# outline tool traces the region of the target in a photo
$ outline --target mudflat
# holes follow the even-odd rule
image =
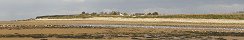
[[[120,40],[124,39],[124,40],[143,39],[141,40],[147,39],[158,40],[163,39],[167,40],[168,39],[176,39],[174,40],[180,39],[191,40],[200,39],[215,40],[224,39],[233,40],[238,39],[242,39],[244,35],[241,34],[244,34],[243,30],[221,30],[217,28],[237,28],[242,29],[244,25],[241,23],[204,23],[184,22],[157,22],[137,21],[116,21],[96,20],[53,20],[39,21],[35,20],[33,21],[4,21],[0,22],[1,29],[0,30],[0,39],[3,40],[10,40],[15,39],[26,40],[46,40],[44,39],[53,40],[63,39],[68,40],[93,40],[97,39],[106,40]],[[91,26],[71,26],[74,25],[80,25],[83,24],[97,24],[116,25],[132,25],[151,26],[165,26],[180,27],[184,27],[182,28],[152,28],[134,27],[129,27],[131,26],[125,27],[111,27]],[[213,29],[193,29],[183,28],[185,27],[204,28],[215,28]],[[61,27],[64,26],[66,27]]]

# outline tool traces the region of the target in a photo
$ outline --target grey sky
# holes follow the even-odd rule
[[[244,11],[244,0],[0,0],[0,20],[12,20],[19,19],[34,18],[35,16],[48,15],[52,15],[59,14],[57,15],[66,14],[77,14],[83,11],[90,12],[99,12],[103,11],[107,12],[112,11],[118,11],[131,13],[140,12],[152,12],[157,11],[161,13],[168,14],[179,14],[202,13],[216,13],[227,12]]]

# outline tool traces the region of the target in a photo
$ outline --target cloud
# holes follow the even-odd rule
[[[201,7],[214,8],[244,8],[243,4],[215,4],[213,5],[205,5]]]
[[[61,1],[68,2],[85,2],[85,0],[63,0]]]
[[[244,7],[243,4],[214,4],[212,5],[206,5],[200,6],[196,9],[199,10],[203,10],[208,12],[217,13],[226,13],[240,11],[244,11]]]

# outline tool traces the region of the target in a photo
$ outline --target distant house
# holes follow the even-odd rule
[[[122,13],[118,14],[121,16],[124,16],[124,14]]]

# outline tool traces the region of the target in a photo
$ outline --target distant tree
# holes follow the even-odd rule
[[[108,13],[106,12],[100,12],[100,15],[108,15]]]
[[[108,14],[112,15],[119,15],[121,13],[119,12],[113,11]]]
[[[114,13],[117,15],[118,15],[121,13],[119,12]]]
[[[159,13],[157,12],[153,12],[152,15],[159,15]]]
[[[123,13],[123,15],[128,15],[128,13]]]
[[[145,13],[134,13],[133,15],[137,16],[138,15],[145,15]]]
[[[98,13],[95,12],[91,13],[91,15],[98,15],[96,14]]]
[[[105,15],[105,13],[103,12],[98,13],[101,15]]]
[[[109,13],[105,12],[103,13],[106,15]]]
[[[81,14],[86,14],[86,12],[82,12]]]
[[[152,13],[147,13],[147,15],[152,15]]]

